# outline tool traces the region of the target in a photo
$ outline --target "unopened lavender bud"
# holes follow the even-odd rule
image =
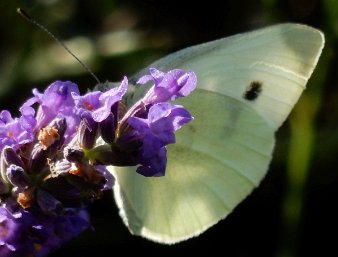
[[[2,156],[1,156],[7,165],[8,166],[12,164],[19,166],[23,168],[24,168],[24,164],[20,157],[19,156],[14,150],[13,148],[9,147],[5,147],[2,152]]]
[[[84,152],[82,150],[70,147],[66,147],[64,150],[64,155],[67,161],[68,160],[70,162],[79,163],[83,163],[85,156]]]
[[[19,188],[27,188],[30,184],[30,180],[28,175],[22,167],[11,164],[7,169],[7,174],[6,172],[7,177],[11,184]]]
[[[114,117],[112,113],[105,119],[105,120],[100,123],[99,122],[99,126],[101,134],[102,139],[107,143],[110,144],[115,140],[115,130]]]
[[[53,120],[50,125],[52,127],[56,129],[57,129],[58,135],[59,138],[55,141],[53,145],[51,145],[51,148],[55,148],[52,150],[55,151],[61,148],[64,143],[65,139],[65,134],[67,127],[66,119],[64,118],[60,118]]]
[[[47,151],[43,150],[43,146],[39,145],[41,144],[36,144],[33,149],[32,152],[30,161],[29,168],[32,173],[39,173],[44,169],[42,168],[46,167],[48,154]]]
[[[55,119],[51,122],[49,126],[52,127],[56,128],[58,131],[58,135],[59,133],[60,138],[63,138],[66,130],[67,129],[67,125],[66,120],[65,118],[57,118]]]
[[[81,147],[85,149],[92,149],[95,144],[98,134],[98,126],[96,122],[90,117],[85,117],[80,123],[78,132],[78,136],[79,142]]]
[[[10,164],[14,164],[18,166],[24,167],[24,165],[21,159],[17,154],[11,147],[7,146],[1,151],[0,162],[0,169],[1,177],[4,182],[9,182],[6,173],[7,173],[7,169]]]
[[[37,195],[37,202],[40,207],[44,212],[49,213],[60,214],[63,208],[62,203],[59,201],[49,193],[43,190],[38,190]]]

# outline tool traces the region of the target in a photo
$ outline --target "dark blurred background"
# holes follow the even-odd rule
[[[219,255],[233,257],[269,256],[273,257],[312,256],[338,256],[337,242],[338,214],[336,206],[338,202],[338,129],[338,107],[337,55],[338,45],[338,0],[267,0],[207,1],[149,0],[145,1],[129,0],[122,1],[56,0],[0,0],[0,109],[8,109],[17,115],[17,109],[31,93],[32,88],[44,89],[53,80],[70,80],[78,84],[83,92],[94,87],[96,82],[70,55],[61,48],[46,34],[17,15],[16,8],[21,7],[66,43],[73,53],[86,63],[102,81],[120,81],[123,75],[130,75],[163,55],[188,46],[282,22],[300,22],[322,29],[326,36],[326,45],[318,66],[304,93],[289,119],[277,133],[277,143],[271,168],[260,186],[224,220],[198,237],[173,246],[163,246],[131,235],[122,223],[109,192],[90,209],[95,232],[86,232],[49,256],[107,256],[136,254],[142,256],[179,255]]]

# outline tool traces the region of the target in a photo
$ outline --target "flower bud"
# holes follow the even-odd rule
[[[83,119],[82,119],[79,126],[78,135],[79,142],[81,147],[85,149],[92,149],[96,141],[98,133],[98,126],[96,122],[89,116]]]
[[[32,152],[29,165],[30,172],[37,174],[38,173],[42,172],[42,170],[46,167],[47,163],[47,158],[48,156],[47,151],[43,150],[43,146],[39,145],[41,144],[36,144],[33,149]]]
[[[7,168],[12,164],[24,168],[24,164],[20,157],[19,156],[14,150],[13,148],[7,146],[2,150],[0,158],[0,166],[1,176],[3,180],[8,182],[7,174]]]
[[[13,148],[9,147],[5,147],[2,152],[2,155],[5,162],[8,166],[11,164],[13,164],[19,166],[23,168],[24,167],[24,163],[23,162],[19,156],[14,150]]]
[[[101,135],[102,139],[107,143],[110,144],[114,142],[115,138],[115,130],[114,117],[112,113],[106,118],[106,119],[99,124]]]
[[[30,179],[28,175],[22,167],[12,164],[7,168],[7,170],[6,175],[11,184],[19,188],[27,188],[30,184]]]
[[[83,163],[84,161],[85,155],[83,151],[82,150],[70,147],[66,147],[64,150],[64,155],[67,161],[77,163]]]

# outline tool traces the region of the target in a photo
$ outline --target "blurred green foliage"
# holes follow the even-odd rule
[[[338,197],[338,81],[337,77],[338,23],[338,0],[269,0],[207,1],[203,2],[152,0],[141,1],[133,0],[120,1],[58,0],[12,1],[0,0],[1,15],[0,20],[0,108],[16,113],[18,107],[31,93],[32,88],[44,89],[53,80],[70,80],[78,84],[83,92],[94,87],[96,82],[71,56],[62,49],[47,35],[16,14],[16,8],[21,7],[66,43],[73,52],[91,68],[101,81],[119,81],[123,75],[130,75],[163,55],[184,47],[265,26],[283,22],[300,22],[321,29],[325,34],[327,42],[318,66],[290,119],[277,134],[277,144],[270,170],[261,185],[226,219],[199,237],[174,246],[162,246],[130,235],[122,223],[109,193],[91,208],[95,232],[86,232],[50,256],[86,255],[105,256],[118,250],[128,255],[136,251],[139,255],[182,254],[210,254],[221,252],[230,257],[249,256],[327,256],[336,256],[338,252],[336,247],[338,224],[338,210],[336,206]]]

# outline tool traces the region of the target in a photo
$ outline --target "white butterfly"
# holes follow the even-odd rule
[[[296,24],[282,24],[218,40],[187,48],[163,58],[150,65],[164,71],[175,68],[193,70],[197,75],[199,88],[189,96],[174,102],[184,105],[196,119],[177,133],[177,143],[168,146],[168,165],[165,177],[155,178],[146,178],[135,172],[133,168],[123,168],[109,167],[117,180],[114,189],[114,196],[124,222],[132,233],[157,242],[169,244],[178,242],[198,235],[228,215],[260,182],[268,171],[275,142],[274,134],[285,120],[300,96],[316,65],[324,45],[324,36],[320,31],[304,25]],[[144,89],[136,89],[132,101],[138,100],[143,93]],[[135,76],[135,80],[147,71],[143,70]]]

